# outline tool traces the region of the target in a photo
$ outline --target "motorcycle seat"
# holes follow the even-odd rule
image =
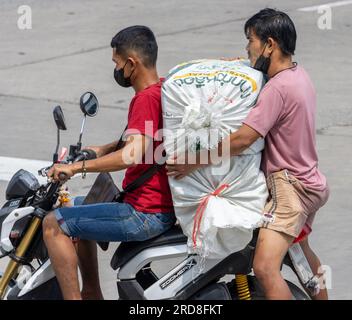
[[[137,241],[125,242],[121,243],[115,252],[112,258],[110,263],[111,267],[115,270],[119,268],[127,262],[132,258],[145,249],[165,245],[184,243],[187,244],[187,237],[183,233],[181,227],[178,225],[174,225],[173,227],[164,233],[154,238],[144,241]]]

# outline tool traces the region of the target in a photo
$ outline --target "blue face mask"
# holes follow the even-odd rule
[[[126,65],[129,60],[127,60],[124,66],[118,70],[114,69],[114,78],[117,83],[121,86],[125,88],[130,87],[132,86],[131,79],[132,73],[133,75],[134,69],[131,73],[129,77],[124,77],[124,69]]]

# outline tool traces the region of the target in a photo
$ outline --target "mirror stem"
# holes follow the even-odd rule
[[[82,142],[81,144],[81,142],[84,129],[85,125],[86,117],[86,115],[84,115],[84,118],[82,123],[81,130],[78,143],[77,142],[78,150],[79,152],[81,149]]]
[[[55,152],[53,156],[53,163],[57,163],[58,159],[58,153],[60,142],[60,131],[61,130],[57,129],[57,144]]]

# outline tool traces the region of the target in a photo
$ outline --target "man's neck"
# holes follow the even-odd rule
[[[293,61],[292,63],[292,58],[291,56],[289,57],[280,59],[275,61],[271,61],[270,66],[268,72],[268,77],[271,78],[277,74],[278,73],[286,69],[291,68],[294,66]]]
[[[151,85],[158,83],[160,80],[156,69],[145,69],[140,75],[133,85],[133,87],[136,93],[137,93],[143,90]]]

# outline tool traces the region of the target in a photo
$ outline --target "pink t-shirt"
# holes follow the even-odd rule
[[[318,169],[318,159],[316,150],[315,127],[316,99],[315,89],[308,75],[302,67],[296,65],[296,67],[282,71],[277,74],[268,81],[261,92],[255,107],[251,110],[244,123],[254,129],[265,138],[265,146],[262,159],[262,169],[266,176],[274,172],[286,169],[294,176],[308,187],[318,190],[323,190],[326,186],[326,178]]]

